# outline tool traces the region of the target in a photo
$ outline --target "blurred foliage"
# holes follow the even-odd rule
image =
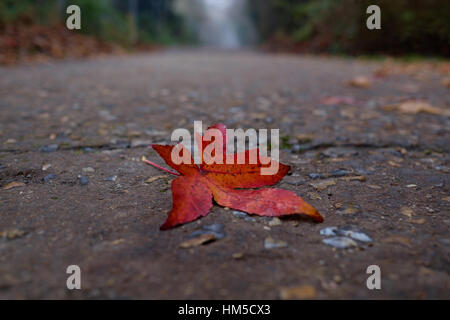
[[[263,41],[271,40],[274,46],[288,45],[292,50],[305,51],[356,54],[426,54],[446,56],[450,56],[450,1],[431,0],[282,0],[249,0],[252,16]],[[366,19],[370,16],[366,12],[367,6],[377,4],[381,9],[381,30],[367,30],[366,25]]]
[[[80,32],[84,34],[94,35],[107,42],[118,43],[122,45],[131,45],[130,36],[132,30],[130,24],[127,22],[126,17],[113,7],[112,2],[108,0],[71,0],[69,4],[74,4],[80,6],[82,17],[82,27]]]
[[[450,56],[450,1],[433,0],[248,0],[247,7],[261,41],[269,44],[269,49],[347,54],[420,54]],[[70,4],[76,4],[81,7],[82,17],[82,29],[79,33],[93,36],[106,42],[128,47],[144,44],[161,44],[194,43],[196,38],[185,26],[184,19],[174,11],[174,3],[178,0],[0,0],[0,35],[9,27],[40,25],[51,27],[64,25],[66,17],[65,8]],[[381,30],[367,30],[366,25],[366,9],[371,3],[381,7]]]
[[[55,0],[0,0],[0,27],[4,27],[7,23],[14,23],[19,21],[24,23],[54,24],[59,18],[58,8]]]
[[[133,46],[137,44],[169,44],[190,41],[193,37],[184,30],[181,17],[177,16],[172,9],[172,0],[142,0],[134,2],[134,9],[130,4],[134,0],[5,0],[0,0],[0,33],[7,25],[16,24],[31,25],[36,24],[50,26],[63,25],[67,16],[64,9],[71,4],[77,5],[81,8],[82,22],[82,28],[79,32],[86,35],[92,35],[106,42],[119,44],[123,46]]]

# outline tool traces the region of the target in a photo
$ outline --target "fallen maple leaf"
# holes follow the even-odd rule
[[[425,113],[436,115],[450,116],[450,110],[436,107],[432,105],[425,101],[415,100],[410,100],[397,104],[384,106],[383,109],[387,111],[398,111],[402,113],[408,114],[412,114]]]
[[[320,223],[323,219],[319,212],[294,193],[287,190],[270,188],[258,189],[247,189],[273,185],[282,179],[291,170],[289,166],[279,163],[279,171],[273,175],[261,175],[260,170],[265,167],[270,167],[270,162],[266,165],[262,163],[263,157],[259,156],[259,152],[257,148],[258,160],[256,164],[249,164],[250,153],[256,149],[245,151],[245,164],[230,164],[226,161],[222,164],[210,164],[202,163],[197,166],[186,148],[182,147],[182,153],[187,152],[191,159],[190,164],[176,164],[172,161],[171,154],[175,146],[167,145],[151,145],[164,160],[167,164],[179,173],[174,173],[147,160],[145,162],[178,176],[171,184],[173,202],[173,206],[168,218],[160,229],[165,230],[194,220],[208,214],[213,204],[212,198],[220,205],[253,214],[271,217],[294,214],[305,214]],[[233,157],[236,161],[238,154],[226,155],[226,127],[222,124],[218,124],[209,128],[219,129],[222,133],[224,150],[223,157]],[[211,142],[202,140],[201,147],[203,151]]]
[[[371,82],[368,77],[362,76],[356,76],[348,82],[350,86],[362,88],[367,88],[371,86]]]

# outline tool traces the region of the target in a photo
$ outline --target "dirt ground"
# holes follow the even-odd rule
[[[151,54],[0,68],[0,298],[5,299],[103,299],[277,299],[281,298],[394,299],[450,299],[449,172],[450,120],[447,113],[426,110],[411,113],[384,107],[408,100],[421,100],[448,112],[450,104],[449,88],[444,84],[446,74],[435,68],[416,68],[395,72],[378,62],[334,58],[262,54],[254,52],[171,51]],[[295,192],[319,210],[326,220],[320,225],[303,218],[274,220],[240,214],[216,205],[208,216],[178,228],[164,232],[159,229],[172,205],[169,175],[140,161],[141,156],[165,166],[162,160],[147,145],[151,143],[169,143],[172,130],[182,127],[192,130],[194,120],[202,120],[206,126],[222,121],[230,128],[279,128],[282,142],[281,161],[292,166],[291,173],[277,186]],[[222,224],[225,237],[209,244],[185,249],[178,247],[195,231],[212,224]],[[368,242],[346,238],[349,248],[337,248],[322,241],[334,237],[320,234],[321,229],[334,226],[351,228],[371,238]],[[77,264],[81,269],[82,290],[66,289],[66,267]],[[381,290],[369,290],[366,285],[368,265],[378,265],[381,270]],[[281,246],[267,249],[267,238],[271,238]],[[352,86],[347,82],[357,76],[362,77]],[[148,178],[163,175],[160,179],[145,183]]]

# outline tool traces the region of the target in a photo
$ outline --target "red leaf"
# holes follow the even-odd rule
[[[185,175],[190,175],[194,174],[198,171],[198,167],[194,164],[192,157],[189,153],[190,159],[190,163],[192,164],[182,164],[178,165],[173,162],[171,157],[172,151],[175,147],[176,146],[162,145],[152,145],[152,147],[165,161],[168,165],[179,172],[180,174]],[[183,152],[189,152],[184,148],[183,148]],[[183,145],[178,145],[181,146]]]
[[[237,164],[237,155],[231,155],[234,159],[234,164],[220,164],[202,165],[202,171],[206,176],[215,182],[224,186],[234,188],[255,188],[272,185],[280,181],[290,170],[290,166],[278,163],[279,167],[278,172],[273,175],[261,175],[261,168],[267,167],[271,164],[262,164],[259,155],[257,158],[257,164],[250,164],[249,157],[250,150],[245,150],[245,164]],[[254,149],[254,152],[258,153],[259,149]]]
[[[156,145],[152,146],[170,167],[178,171],[182,176],[172,181],[172,190],[173,206],[168,218],[160,229],[165,230],[184,223],[190,222],[200,217],[208,214],[212,206],[212,197],[220,205],[254,214],[265,216],[279,216],[295,214],[304,214],[319,222],[324,221],[319,212],[294,193],[290,191],[271,188],[252,190],[244,190],[236,188],[256,188],[275,184],[283,178],[291,170],[289,166],[279,163],[279,171],[273,175],[261,175],[261,168],[270,166],[270,164],[264,164],[268,158],[259,157],[258,149],[246,150],[243,155],[245,159],[244,164],[236,164],[238,154],[226,155],[226,127],[222,123],[209,128],[219,129],[222,134],[223,142],[223,159],[228,158],[235,160],[234,164],[207,164],[203,162],[198,167],[194,162],[188,150],[180,144],[176,146]],[[175,164],[172,158],[172,152],[175,148],[179,148],[180,154],[190,160],[190,164]],[[205,141],[201,139],[199,144],[203,152],[212,141]],[[255,165],[249,163],[250,155],[254,151],[258,156]]]
[[[186,223],[194,220],[202,216],[206,216],[209,212],[212,206],[212,193],[204,179],[199,174],[194,176],[184,177],[180,177],[172,181],[172,190],[173,206],[168,218],[165,223],[161,227],[162,231],[180,224]]]
[[[323,218],[318,211],[308,204],[300,197],[290,191],[286,190],[270,188],[254,190],[237,190],[229,188],[225,188],[218,185],[210,184],[215,201],[221,205],[249,213],[264,216],[277,216],[301,213],[308,215],[317,222],[323,222]]]

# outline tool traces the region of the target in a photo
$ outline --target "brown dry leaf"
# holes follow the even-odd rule
[[[414,215],[414,211],[411,208],[407,207],[402,207],[400,211],[402,214],[410,218]]]
[[[334,206],[337,210],[338,209],[342,208],[343,204],[339,202],[338,202],[334,204]]]
[[[407,247],[411,247],[411,243],[410,239],[407,238],[402,236],[389,236],[391,237],[384,238],[382,241],[385,243],[401,244],[407,246]]]
[[[425,101],[415,100],[410,100],[398,104],[385,106],[384,105],[383,110],[388,111],[398,111],[402,113],[409,114],[427,113],[435,115],[450,116],[450,110],[440,108],[433,106]]]
[[[321,191],[325,189],[330,186],[335,185],[336,185],[336,183],[335,179],[328,179],[326,180],[325,180],[317,182],[311,182],[310,185],[319,191]]]
[[[435,273],[432,269],[421,266],[419,270],[419,273],[423,276],[429,276],[434,274]]]
[[[294,287],[282,288],[280,291],[280,298],[283,300],[292,300],[301,299],[299,300],[308,299],[315,299],[317,295],[316,290],[313,286],[309,285],[304,285],[302,286]]]
[[[17,229],[11,229],[13,230],[8,230],[0,232],[0,238],[3,238],[11,240],[17,238],[19,238],[25,235],[26,233],[27,232]]]
[[[155,181],[160,179],[167,178],[167,176],[163,175],[158,175],[160,176],[155,176],[151,177],[144,182],[147,184],[149,184]]]
[[[21,182],[17,182],[16,181],[12,182],[3,187],[3,190],[7,190],[17,187],[25,186],[25,183]]]
[[[427,221],[423,218],[420,219],[410,220],[409,221],[410,223],[417,224],[423,224]]]
[[[9,139],[8,140],[3,143],[5,144],[14,144],[18,141],[15,139],[11,139],[13,138]]]
[[[111,241],[110,244],[113,245],[117,245],[121,243],[125,242],[125,239],[116,239],[118,240]]]
[[[268,116],[264,113],[253,113],[250,115],[252,119],[257,120],[261,120],[267,117]]]
[[[362,76],[357,76],[355,77],[349,81],[349,85],[356,87],[363,88],[367,88],[371,86],[371,82],[368,77]]]
[[[441,80],[442,84],[448,88],[450,88],[450,78],[445,78]]]
[[[397,149],[402,155],[406,155],[408,151],[404,148],[399,148]]]
[[[401,165],[393,161],[389,160],[388,163],[390,166],[395,167],[401,167]]]
[[[204,234],[197,237],[183,242],[179,244],[179,247],[184,249],[187,248],[199,246],[213,241],[217,240],[216,236],[213,234]]]
[[[142,132],[136,130],[132,130],[127,132],[127,136],[130,138],[136,137],[140,137],[142,134]]]
[[[232,256],[232,258],[238,260],[243,258],[244,256],[245,255],[241,252],[237,253],[234,253]]]
[[[342,162],[348,160],[348,158],[339,157],[337,158],[332,158],[328,161],[333,162]]]
[[[298,141],[305,142],[305,143],[310,141],[314,139],[314,135],[310,134],[309,134],[301,133],[303,134],[299,134],[295,135],[295,137]]]
[[[308,192],[307,195],[308,195],[310,199],[317,200],[322,200],[321,196],[316,193],[312,192]]]
[[[335,206],[339,211],[340,213],[345,215],[350,214],[358,214],[356,213],[360,212],[360,208],[357,206],[353,205],[349,204],[351,205],[348,205],[343,208],[342,209],[343,205],[340,205],[342,206],[338,208],[335,204]]]
[[[356,111],[354,109],[350,109],[348,108],[346,109],[342,109],[340,112],[341,117],[352,119],[355,118]]]
[[[351,176],[347,177],[342,177],[338,179],[343,180],[344,180],[348,182],[351,181],[359,181],[363,182],[367,180],[368,179],[364,176]]]

